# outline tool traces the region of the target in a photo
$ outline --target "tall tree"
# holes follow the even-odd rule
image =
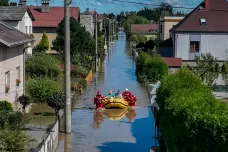
[[[91,60],[91,57],[94,57],[95,43],[94,39],[92,37],[89,32],[86,31],[85,27],[81,25],[78,21],[74,20],[76,19],[72,17],[70,19],[70,50],[71,52],[70,53],[72,60],[71,60],[73,64],[82,64],[86,66],[90,66],[90,63],[93,58]],[[63,59],[64,47],[64,18],[58,26],[56,30],[57,35],[56,39],[52,42],[53,44],[53,49],[57,50]]]
[[[0,6],[9,6],[9,0],[0,0]]]
[[[217,61],[215,57],[214,57],[209,53],[205,53],[207,54],[201,54],[201,56],[200,57],[196,57],[196,64],[197,64],[196,68],[196,72],[200,77],[202,82],[209,87],[213,87],[215,79],[219,78],[218,77],[219,72],[217,63],[215,62]]]

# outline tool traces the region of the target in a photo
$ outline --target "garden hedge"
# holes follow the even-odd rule
[[[210,152],[223,152],[227,151],[228,147],[228,107],[227,103],[217,99],[212,95],[211,90],[200,81],[200,78],[190,71],[185,68],[183,68],[173,74],[170,74],[164,78],[161,82],[161,86],[157,91],[157,101],[159,105],[159,125],[165,144],[168,148],[170,152],[203,152],[201,151]]]
[[[136,66],[136,74],[139,81],[145,81],[145,79],[149,80],[150,81],[156,81],[161,80],[164,76],[168,74],[168,67],[161,57],[157,54],[149,54],[142,51],[140,51],[137,61]],[[143,78],[143,80],[139,79],[142,78]]]

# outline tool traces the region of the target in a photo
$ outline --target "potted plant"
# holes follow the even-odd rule
[[[10,89],[9,85],[6,85],[5,88],[5,93],[8,93]]]
[[[16,86],[20,86],[18,85],[22,82],[21,81],[20,79],[16,79]]]

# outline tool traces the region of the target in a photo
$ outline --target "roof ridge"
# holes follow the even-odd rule
[[[170,30],[172,33],[174,31],[181,26],[184,21],[188,19],[190,15],[198,9],[204,2],[202,2],[198,5],[196,5],[198,6],[194,9],[186,16],[176,25],[171,29]]]

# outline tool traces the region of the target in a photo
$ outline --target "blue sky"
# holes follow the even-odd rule
[[[82,13],[87,7],[90,8],[92,10],[96,9],[99,13],[108,13],[113,12],[114,14],[118,13],[123,10],[124,11],[137,11],[144,7],[146,5],[133,4],[125,3],[115,2],[111,0],[72,0],[73,5],[71,6],[79,6]],[[203,1],[201,0],[126,0],[129,1],[138,2],[142,3],[153,4],[159,4],[162,2],[167,2],[171,4],[173,6],[183,6],[189,8],[193,8],[201,2]],[[63,4],[64,0],[50,0],[52,6],[63,6]],[[37,1],[39,6],[40,5],[40,1],[42,0],[27,0],[28,5],[37,5]],[[9,0],[14,2],[20,0]],[[188,10],[183,10],[186,11],[190,11]]]

